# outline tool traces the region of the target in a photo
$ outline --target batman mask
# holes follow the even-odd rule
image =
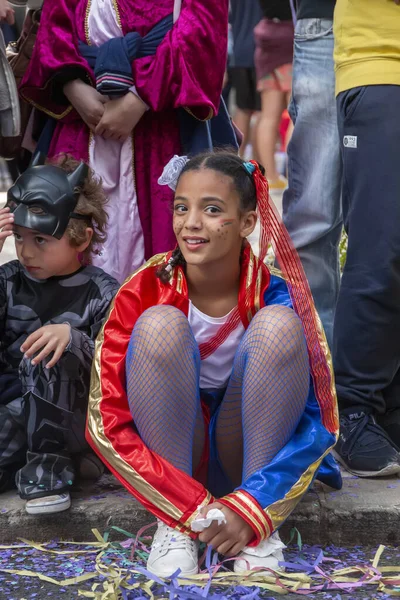
[[[59,239],[63,236],[71,218],[83,219],[90,222],[90,217],[74,213],[79,197],[79,193],[75,188],[82,186],[88,174],[88,166],[81,162],[74,172],[68,173],[59,167],[51,165],[45,165],[45,155],[39,154],[34,159],[31,165],[16,181],[8,191],[7,198],[7,205],[14,216],[14,224],[38,231],[42,233]]]

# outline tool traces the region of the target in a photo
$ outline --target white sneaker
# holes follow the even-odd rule
[[[278,563],[284,561],[284,556],[282,550],[286,548],[280,539],[279,534],[276,532],[269,538],[261,542],[258,546],[250,548],[246,547],[243,550],[239,555],[239,560],[234,561],[234,572],[241,573],[256,568],[271,569],[280,571],[284,571],[284,567],[279,567]]]
[[[193,540],[188,536],[179,532],[158,520],[158,526],[152,543],[150,552],[147,563],[147,569],[151,572],[160,577],[169,578],[179,567],[182,576],[186,576],[193,575],[198,573],[198,555],[199,543],[197,540]]]
[[[28,514],[51,514],[64,511],[70,508],[71,502],[70,493],[66,493],[27,500],[25,507]]]

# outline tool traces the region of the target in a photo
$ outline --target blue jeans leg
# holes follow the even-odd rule
[[[342,169],[337,124],[333,54],[334,42],[331,21],[326,19],[302,19],[296,24],[294,54],[293,89],[289,111],[294,124],[294,131],[288,150],[288,167],[289,187],[283,196],[283,219],[300,257],[309,282],[317,310],[324,326],[329,345],[331,346],[334,316],[340,280],[338,249],[342,228],[342,221],[340,197]]]

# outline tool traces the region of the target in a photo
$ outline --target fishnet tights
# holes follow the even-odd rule
[[[261,468],[269,463],[276,454],[290,439],[304,411],[309,389],[309,375],[308,354],[301,322],[293,310],[282,306],[271,306],[261,310],[256,314],[246,332],[236,353],[231,378],[218,417],[216,432],[219,457],[226,473],[236,487]]]
[[[204,438],[204,426],[200,408],[199,387],[200,356],[197,344],[187,320],[183,313],[174,307],[168,306],[157,306],[149,309],[142,314],[135,325],[128,349],[126,362],[127,384],[127,394],[132,416],[140,436],[146,445],[155,452],[186,473],[192,476],[192,463],[198,462],[201,455]],[[193,444],[196,449],[196,456],[193,456]]]
[[[308,356],[300,320],[291,309],[279,306],[263,308],[253,319],[238,348],[228,388],[220,408],[216,430],[218,451],[223,468],[235,486],[269,462],[291,437],[304,410],[309,388],[309,375]],[[198,347],[184,313],[172,306],[157,306],[146,311],[138,320],[133,331],[128,350],[126,363],[128,399],[133,419],[140,435],[146,445],[175,466],[190,475],[200,459],[204,442],[204,424],[200,408],[199,387],[200,357]]]

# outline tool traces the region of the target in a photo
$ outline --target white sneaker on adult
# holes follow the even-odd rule
[[[39,514],[51,514],[64,511],[70,508],[71,502],[70,493],[65,493],[27,500],[25,507],[27,513],[36,515]]]
[[[198,555],[199,543],[197,540],[193,540],[188,536],[179,532],[158,520],[158,526],[152,543],[150,552],[147,563],[147,569],[152,573],[160,577],[168,578],[180,568],[182,576],[186,576],[193,575],[198,573]]]
[[[283,571],[285,569],[279,566],[279,562],[283,562],[284,558],[283,551],[286,547],[280,539],[278,532],[276,532],[269,538],[263,541],[257,547],[245,547],[242,552],[238,555],[239,560],[234,561],[234,572],[241,573],[256,568],[270,569]]]

